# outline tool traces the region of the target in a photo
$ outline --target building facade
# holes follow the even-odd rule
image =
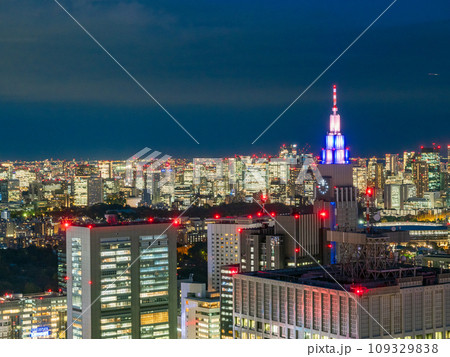
[[[19,339],[41,339],[45,338],[52,339],[62,339],[66,338],[67,309],[67,300],[65,295],[52,292],[29,295],[16,294],[3,296],[0,300],[0,338]]]
[[[293,339],[392,338],[450,338],[450,273],[441,274],[435,271],[422,275],[381,282],[367,282],[361,285],[341,284],[344,289],[326,277],[320,268],[315,270],[309,269],[294,269],[266,272],[258,272],[237,274],[233,276],[234,288],[234,338],[245,339]]]
[[[67,268],[68,338],[176,338],[177,310],[176,261],[176,230],[167,223],[155,223],[151,224],[136,224],[113,226],[70,227],[67,231]]]
[[[218,292],[206,292],[206,284],[198,283],[181,283],[181,339],[220,339],[220,298]]]

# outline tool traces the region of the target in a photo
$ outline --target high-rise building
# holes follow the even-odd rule
[[[100,175],[101,178],[104,179],[112,179],[113,177],[113,170],[112,161],[99,161],[98,164],[98,168]]]
[[[416,186],[412,184],[394,183],[392,184],[386,184],[384,188],[384,205],[385,209],[393,209],[400,210],[404,209],[404,205],[405,201],[409,199],[417,196],[416,191]]]
[[[363,233],[335,231],[329,230],[327,234],[327,240],[339,249],[339,265],[277,270],[266,272],[255,272],[241,273],[233,275],[234,298],[234,338],[288,338],[292,339],[353,338],[450,338],[450,271],[399,264],[395,256],[388,247],[407,241],[408,236],[400,232],[391,232],[384,234],[373,231],[369,234]]]
[[[240,263],[240,236],[243,229],[260,227],[262,219],[242,218],[230,218],[216,219],[207,223],[207,239],[208,261],[208,290],[220,291],[220,272],[221,266]]]
[[[181,282],[181,339],[220,339],[220,301],[219,292],[206,292],[206,284],[198,283],[187,283]]]
[[[412,164],[414,161],[416,154],[415,152],[407,152],[405,151],[403,155],[403,171],[408,172],[412,172]]]
[[[241,271],[240,264],[234,264],[232,265],[226,265],[221,267],[221,274],[220,297],[220,333],[222,339],[233,339],[233,276]]]
[[[6,203],[17,202],[21,201],[20,183],[19,180],[11,179],[7,180],[0,180],[0,202],[2,203]]]
[[[398,174],[399,168],[399,155],[397,154],[386,154],[385,157],[385,166],[386,176],[395,176]]]
[[[382,163],[377,163],[376,166],[375,185],[373,186],[377,189],[383,189],[385,184],[385,175],[384,168]]]
[[[88,177],[76,176],[73,181],[73,197],[74,195],[73,202],[74,206],[87,206],[88,204],[88,183],[89,179]]]
[[[447,150],[447,172],[450,173],[450,145],[448,145]]]
[[[413,171],[413,179],[416,186],[417,196],[418,197],[422,198],[424,197],[424,193],[428,191],[429,174],[428,173],[428,165],[425,161],[417,160],[415,161],[414,161],[412,165]]]
[[[74,199],[74,206],[90,206],[99,203],[103,202],[103,182],[101,177],[76,176],[73,181]]]
[[[368,175],[367,168],[365,167],[356,166],[354,167],[353,168],[353,186],[357,188],[359,192],[364,193],[366,188],[368,185]]]
[[[439,269],[429,269],[425,268],[414,270],[416,275],[369,279],[352,284],[352,280],[339,277],[333,269],[327,268],[329,275],[321,268],[297,268],[264,272],[250,272],[233,275],[234,289],[234,338],[243,339],[280,339],[365,338],[450,338],[450,279],[448,274],[440,274]],[[329,276],[335,277],[336,282]]]
[[[103,201],[103,185],[102,178],[100,177],[90,177],[88,180],[88,206],[91,206],[98,203],[102,203]]]
[[[440,191],[440,174],[441,170],[440,155],[440,151],[441,147],[434,144],[432,145],[434,146],[429,148],[421,147],[421,160],[427,163],[428,167],[428,191],[433,192]]]
[[[338,110],[337,105],[336,84],[333,87],[333,109],[332,107],[333,114],[330,115],[330,125],[328,133],[326,137],[326,145],[322,152],[322,163],[327,164],[349,164],[349,151],[346,146],[345,137],[341,133],[341,128],[340,115],[336,113]]]
[[[176,247],[176,230],[167,223],[91,226],[72,226],[67,229],[67,272],[68,338],[176,338],[177,318]]]
[[[331,250],[325,246],[324,229],[324,218],[322,214],[326,213],[326,221],[330,220],[330,206],[327,210],[321,210],[312,214],[296,214],[292,216],[278,216],[276,220],[262,223],[257,227],[241,229],[239,240],[240,254],[240,264],[222,265],[220,269],[221,315],[221,339],[232,338],[233,315],[232,311],[233,301],[233,286],[232,279],[235,274],[242,271],[268,271],[287,267],[310,266],[318,262],[328,264],[331,260]]]

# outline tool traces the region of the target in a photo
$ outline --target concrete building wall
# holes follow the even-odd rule
[[[339,290],[332,288],[292,283],[238,274],[233,277],[234,288],[233,321],[234,338],[318,338],[407,338],[450,338],[450,289],[449,278],[439,280],[441,284],[429,285],[417,285],[417,281],[405,279],[401,285],[370,289],[361,294]],[[377,320],[369,316],[367,312]]]

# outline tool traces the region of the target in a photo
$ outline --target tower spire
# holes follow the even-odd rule
[[[332,109],[335,116],[337,111],[338,110],[337,107],[337,94],[336,85],[333,85],[333,107]]]
[[[322,162],[326,164],[348,164],[349,154],[348,150],[345,146],[345,137],[341,133],[341,128],[340,115],[336,112],[338,111],[337,104],[337,86],[333,84],[333,102],[332,113],[330,116],[330,127],[326,139],[326,148],[322,152]]]

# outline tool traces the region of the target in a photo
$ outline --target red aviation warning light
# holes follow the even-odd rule
[[[333,246],[331,243],[326,246],[331,249]]]
[[[150,223],[154,221],[154,220],[151,216],[149,219],[148,217],[148,222],[150,222]]]
[[[262,215],[261,211],[260,213],[259,211],[257,214],[258,217],[261,217]]]
[[[273,217],[277,216],[276,215],[276,213],[274,212],[272,212],[269,214]]]
[[[300,248],[295,248],[295,253],[299,253],[300,252]]]
[[[294,217],[295,219],[299,219],[300,217],[300,215],[299,214],[295,214]]]
[[[261,201],[265,202],[267,199],[267,195],[263,194],[261,196]]]
[[[248,219],[252,219],[253,218],[252,215],[248,215],[247,217]]]
[[[328,217],[328,211],[326,210],[321,210],[319,213],[320,218],[325,219]]]
[[[220,217],[220,215],[219,214],[215,214],[214,217],[215,219],[219,219]]]
[[[357,286],[352,288],[353,291],[356,295],[361,296],[367,292],[367,288],[362,286]]]
[[[237,230],[239,234],[240,233],[242,232],[242,228],[238,228]]]
[[[71,225],[70,224],[69,222],[65,222],[64,225],[65,228],[67,228]]]
[[[366,190],[366,194],[368,197],[372,197],[374,192],[373,188],[369,187],[368,186]]]

